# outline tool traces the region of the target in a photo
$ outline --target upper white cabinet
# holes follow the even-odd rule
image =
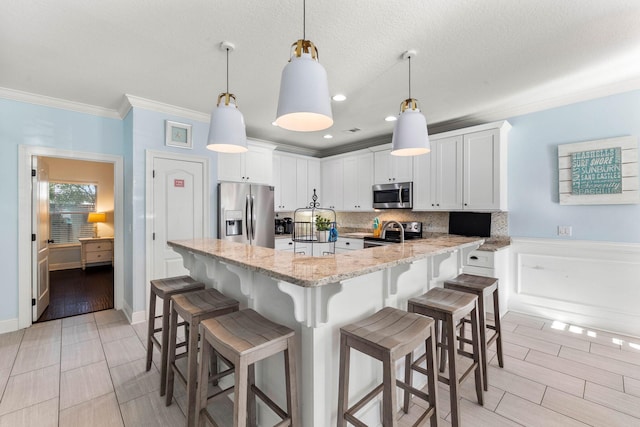
[[[225,181],[246,182],[273,185],[273,155],[274,145],[252,140],[248,140],[249,152],[238,154],[218,153],[218,181]]]
[[[273,157],[275,211],[294,211],[295,209],[308,206],[311,201],[314,188],[320,193],[320,163],[319,159],[295,155],[283,154],[276,152]]]
[[[498,211],[507,209],[507,134],[511,126],[505,121],[430,136],[432,150],[428,155],[414,158],[414,209],[429,210],[446,210]]]
[[[341,157],[337,158],[331,158],[323,159],[321,163],[322,191],[319,195],[319,200],[320,206],[337,210],[343,210],[343,171],[344,159]]]
[[[373,179],[373,154],[369,152],[359,154],[351,155],[344,158],[343,169],[344,186],[343,187],[343,209],[346,211],[373,211],[372,191]]]
[[[412,157],[408,156],[393,156],[390,149],[386,149],[374,152],[374,184],[381,184],[399,182],[408,182],[413,181],[413,166]]]

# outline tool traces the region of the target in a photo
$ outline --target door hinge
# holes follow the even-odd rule
[[[152,234],[152,240],[155,240],[156,236],[156,234],[154,231]]]
[[[31,241],[34,242],[36,241],[36,234],[32,234],[31,237]]]
[[[36,177],[37,174],[35,169],[32,169],[31,171],[31,175],[32,177]]]
[[[35,306],[36,304],[36,299],[34,298],[32,298],[32,306]]]
[[[152,178],[155,178],[155,170],[153,170],[152,173]]]

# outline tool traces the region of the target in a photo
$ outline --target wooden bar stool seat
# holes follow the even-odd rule
[[[382,392],[383,409],[382,426],[397,426],[396,385],[404,391],[403,413],[408,413],[410,394],[427,402],[428,409],[422,413],[414,425],[420,425],[429,418],[432,427],[437,426],[438,416],[436,407],[437,393],[435,366],[435,337],[434,320],[426,317],[389,307],[385,307],[370,317],[342,327],[340,331],[340,370],[339,375],[338,426],[346,426],[347,422],[359,426],[366,425],[354,416],[365,404]],[[382,362],[383,368],[383,382],[351,407],[348,407],[350,356],[351,347]],[[412,354],[423,342],[426,347],[426,355],[427,369],[415,368],[428,377],[428,394],[412,386]],[[395,361],[405,356],[405,375],[404,382],[396,379]]]
[[[166,406],[170,405],[172,401],[174,388],[174,378],[177,377],[185,385],[187,392],[187,426],[195,426],[196,391],[197,387],[198,345],[199,339],[198,328],[201,322],[212,317],[219,316],[238,311],[239,302],[226,296],[214,289],[207,289],[198,291],[175,295],[172,298],[171,322],[169,335],[168,366],[166,393]],[[180,316],[188,326],[191,332],[187,339],[188,343],[186,352],[180,355],[176,355],[178,315]],[[176,359],[187,357],[187,373],[181,371],[176,363]]]
[[[146,372],[151,369],[153,357],[153,346],[156,345],[161,353],[161,362],[160,369],[161,373],[160,394],[164,396],[166,389],[169,333],[170,316],[171,296],[187,292],[195,291],[204,289],[204,283],[199,282],[189,276],[178,276],[169,278],[150,280],[150,296],[148,322],[147,353],[146,362]],[[162,311],[162,315],[156,317],[156,304],[157,298],[163,299]],[[155,320],[162,317],[162,327],[158,328],[155,327]],[[154,336],[158,332],[162,332],[160,341]]]
[[[299,416],[294,331],[285,326],[272,322],[251,309],[246,309],[237,312],[205,320],[200,325],[202,340],[200,355],[201,360],[208,360],[213,352],[223,357],[226,363],[230,363],[233,368],[224,372],[209,372],[209,365],[202,362],[200,366],[196,407],[197,425],[202,426],[206,420],[217,426],[213,416],[207,409],[207,405],[218,398],[227,395],[233,391],[233,426],[256,426],[256,397],[260,398],[283,421],[277,426],[300,426],[301,422]],[[286,411],[281,408],[255,385],[255,363],[284,351],[286,399]],[[209,396],[208,383],[209,378],[215,381],[234,373],[234,385]]]
[[[478,299],[479,317],[479,328],[481,344],[482,358],[482,369],[484,381],[484,390],[488,391],[488,377],[486,349],[495,341],[498,361],[500,367],[504,367],[501,334],[501,329],[498,286],[498,278],[466,274],[462,274],[454,278],[444,282],[444,288],[465,292],[477,295]],[[485,297],[491,295],[493,299],[494,315],[494,325],[486,324]],[[495,332],[487,339],[486,328]],[[460,335],[464,337],[464,325]],[[462,322],[470,322],[465,317]]]
[[[438,380],[450,386],[451,422],[453,427],[460,426],[459,402],[460,398],[460,385],[473,371],[475,375],[475,386],[478,403],[483,406],[483,380],[481,368],[481,359],[480,342],[478,326],[478,297],[471,294],[443,288],[435,288],[420,296],[408,300],[408,312],[417,313],[431,317],[436,320],[436,330],[439,323],[441,325],[444,339],[437,343],[437,347],[442,349],[440,358],[444,358],[448,354],[449,364],[448,378],[438,374]],[[471,316],[472,340],[456,337],[457,330],[456,325],[467,315]],[[472,360],[471,366],[459,376],[456,360],[456,353]],[[456,343],[459,339],[472,346],[472,354],[462,350],[456,350]],[[415,365],[422,360],[424,356],[415,361]]]

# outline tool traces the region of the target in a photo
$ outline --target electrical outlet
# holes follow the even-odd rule
[[[570,226],[558,226],[558,228],[557,232],[558,236],[566,237],[570,237],[572,234],[572,227]]]

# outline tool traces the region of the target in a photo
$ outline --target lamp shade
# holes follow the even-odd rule
[[[102,223],[106,222],[106,213],[100,212],[90,212],[88,215],[87,222],[90,223]]]
[[[240,153],[248,151],[245,122],[242,114],[237,107],[234,96],[228,93],[224,93],[219,96],[218,103],[211,115],[207,149],[214,151],[228,153]],[[223,96],[226,102],[220,102]]]
[[[309,53],[294,53],[282,72],[277,112],[276,124],[282,128],[294,131],[317,131],[329,128],[333,123],[330,97],[326,69]]]
[[[431,151],[427,128],[426,120],[424,116],[417,107],[416,101],[412,99],[404,101],[402,111],[395,124],[393,133],[391,154],[397,156],[413,156],[425,154]]]

